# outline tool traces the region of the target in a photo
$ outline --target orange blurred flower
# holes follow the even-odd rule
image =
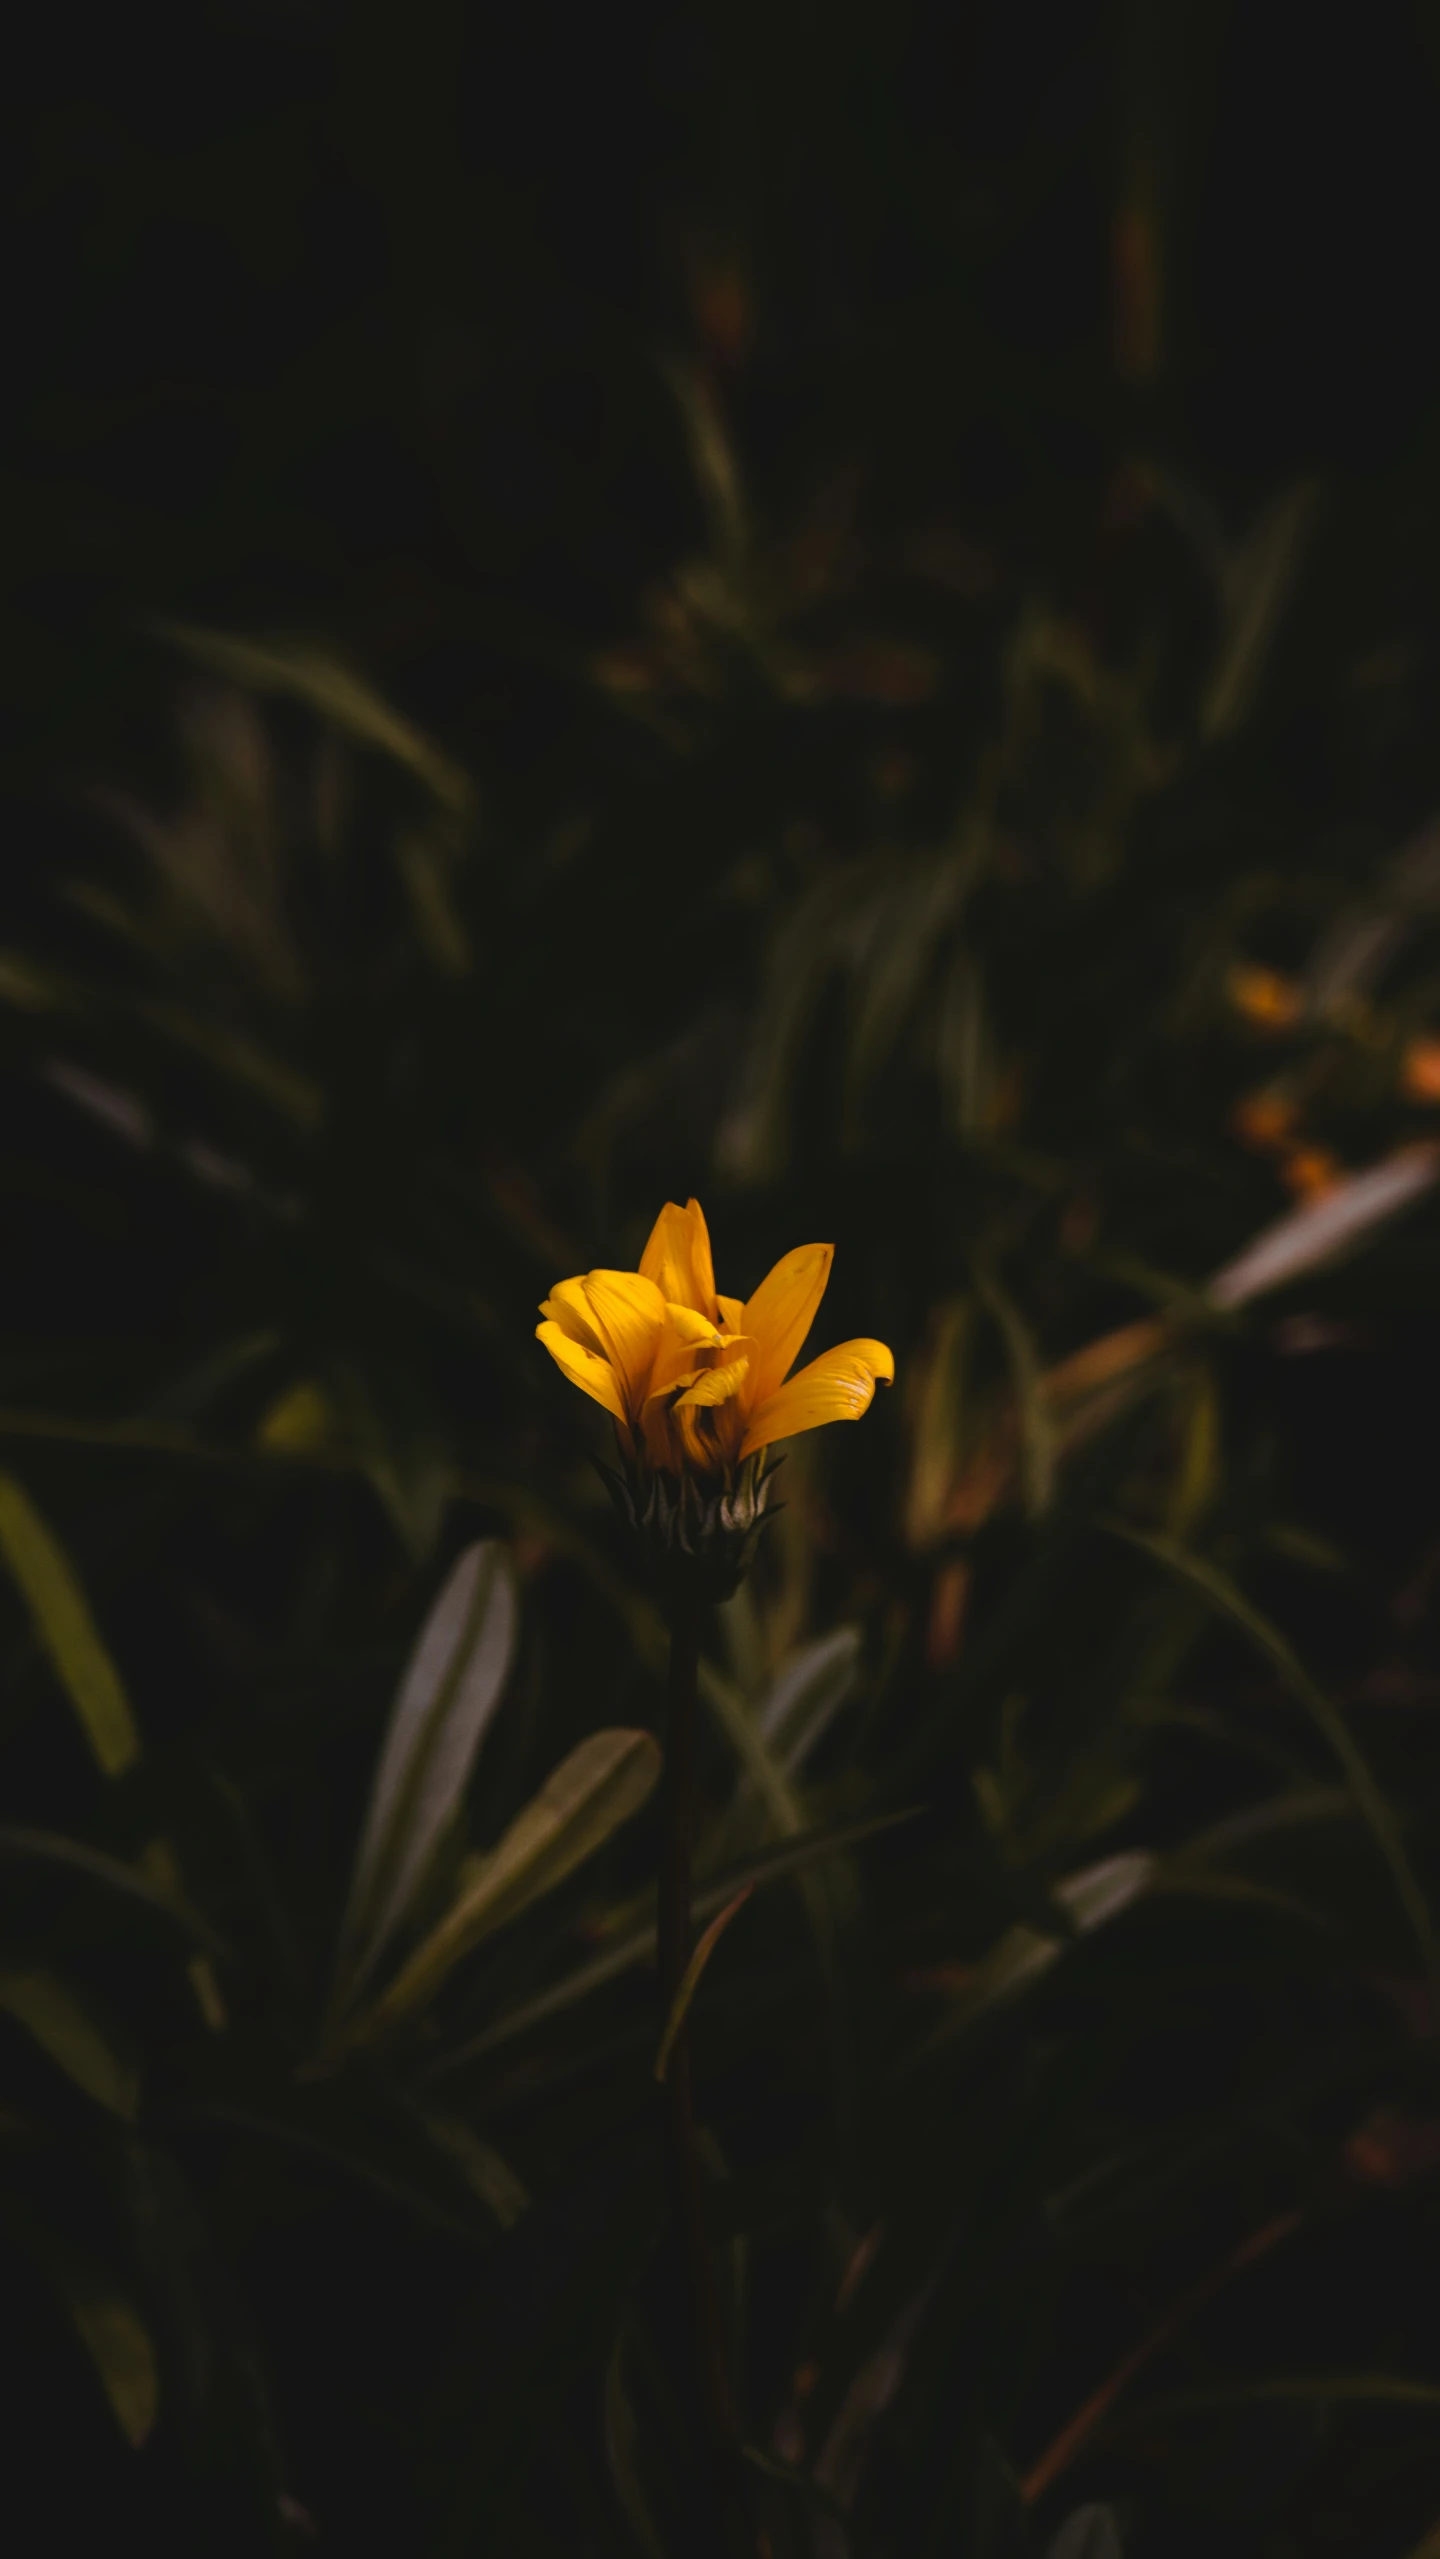
[[[1228,980],[1228,992],[1234,1008],[1256,1027],[1277,1031],[1292,1027],[1300,1017],[1302,1006],[1301,990],[1294,981],[1273,970],[1253,964],[1238,964],[1231,969]]]
[[[754,320],[753,307],[747,279],[736,262],[726,259],[699,265],[693,279],[693,306],[697,329],[711,357],[725,367],[738,370],[745,362],[751,348]]]
[[[1261,1090],[1242,1097],[1232,1113],[1232,1126],[1243,1142],[1257,1149],[1266,1151],[1285,1145],[1294,1134],[1298,1117],[1297,1105],[1291,1096],[1274,1090]]]
[[[1403,1055],[1400,1080],[1402,1089],[1411,1099],[1430,1104],[1440,1103],[1440,1038],[1433,1036],[1419,1036],[1408,1043]]]
[[[1281,1178],[1289,1189],[1305,1200],[1320,1198],[1337,1188],[1344,1177],[1342,1165],[1334,1154],[1321,1147],[1298,1147],[1285,1157],[1280,1167]]]

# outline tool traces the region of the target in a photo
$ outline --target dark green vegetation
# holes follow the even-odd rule
[[[1440,2547],[1440,2083],[1435,2036],[1440,1857],[1440,1201],[1430,1187],[1440,1088],[1440,465],[1428,283],[1437,158],[1431,12],[1375,14],[1347,52],[1293,54],[1283,12],[923,16],[690,11],[634,38],[560,11],[501,37],[430,0],[405,12],[193,9],[154,39],[61,22],[18,129],[6,715],[0,1471],[0,2218],[6,2348],[0,2531],[17,2552],[104,2548],[691,2559],[693,2498],[650,2314],[662,2181],[652,1929],[663,1633],[586,1457],[604,1430],[531,1339],[551,1280],[634,1257],[663,1197],[702,1196],[729,1291],[812,1237],[838,1248],[815,1342],[882,1335],[899,1373],[864,1424],[796,1444],[752,1583],[706,1630],[700,1916],[755,1887],[718,1942],[691,2012],[716,2251],[757,2508],[776,2559],[1405,2559]],[[1238,1257],[1309,1197],[1330,1205],[1259,1266]]]

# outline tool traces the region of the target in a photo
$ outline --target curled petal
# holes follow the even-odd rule
[[[698,1202],[692,1198],[683,1209],[669,1202],[662,1210],[640,1259],[640,1273],[658,1285],[665,1299],[692,1309],[714,1323],[718,1316],[711,1247],[705,1218]]]
[[[651,1397],[689,1385],[704,1363],[704,1352],[718,1348],[723,1338],[707,1320],[691,1309],[669,1304],[665,1310],[665,1326],[654,1352],[648,1392]]]
[[[751,1363],[748,1356],[742,1355],[721,1366],[701,1371],[678,1399],[675,1410],[715,1406],[728,1402],[736,1393],[749,1373]]]
[[[745,1333],[717,1333],[713,1323],[704,1323],[700,1315],[687,1315],[692,1331],[680,1331],[680,1326],[664,1332],[650,1375],[650,1394],[644,1399],[653,1403],[658,1395],[676,1395],[696,1383],[696,1377],[709,1377],[733,1359],[755,1359],[755,1342]]]
[[[571,1338],[602,1357],[606,1356],[605,1345],[594,1324],[585,1295],[585,1284],[582,1277],[557,1282],[538,1311],[556,1324]]]
[[[537,1335],[566,1376],[622,1424],[627,1420],[618,1380],[609,1362],[573,1339],[555,1320],[546,1320],[537,1327]]]
[[[716,1324],[685,1304],[667,1301],[664,1309],[667,1325],[688,1345],[711,1344],[722,1338]]]
[[[588,1312],[603,1351],[616,1372],[627,1408],[637,1411],[647,1389],[656,1350],[664,1325],[664,1302],[654,1284],[638,1274],[598,1269],[586,1275],[582,1285]]]
[[[743,1331],[757,1338],[760,1348],[750,1384],[752,1410],[760,1408],[779,1388],[808,1335],[828,1281],[834,1246],[818,1244],[796,1248],[782,1257],[743,1308]]]
[[[777,1441],[833,1421],[859,1418],[869,1407],[877,1380],[893,1383],[894,1358],[885,1344],[865,1337],[843,1344],[821,1356],[773,1392],[753,1413],[740,1453],[745,1457]]]
[[[717,1303],[720,1323],[730,1332],[738,1334],[744,1330],[745,1302],[717,1293]]]

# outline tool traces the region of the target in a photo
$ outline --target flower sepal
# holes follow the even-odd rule
[[[782,1460],[755,1454],[718,1480],[654,1470],[623,1457],[621,1470],[597,1463],[645,1572],[666,1599],[719,1603],[733,1596],[751,1566],[763,1527],[784,1505],[770,1502],[769,1486]]]

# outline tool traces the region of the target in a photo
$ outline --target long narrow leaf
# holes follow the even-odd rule
[[[1232,1311],[1355,1248],[1376,1226],[1416,1200],[1440,1178],[1440,1146],[1426,1140],[1402,1148],[1337,1184],[1335,1188],[1291,1211],[1267,1229],[1208,1282],[1206,1293],[1215,1306]]]
[[[142,1905],[178,1925],[213,1953],[224,1953],[223,1943],[204,1919],[179,1894],[122,1860],[57,1833],[4,1824],[0,1829],[0,1858],[61,1868]]]
[[[655,1958],[656,1930],[651,1924],[633,1931],[519,2007],[504,2013],[480,2034],[446,2056],[431,2069],[434,2079],[446,2076],[586,1998],[630,1970]],[[768,1883],[916,1817],[912,1809],[829,1830],[804,1835],[730,1870],[697,1889],[693,1903],[694,1917],[704,1920],[722,1908],[742,1889]]]
[[[1122,2547],[1112,2511],[1108,2506],[1090,2504],[1076,2510],[1068,2519],[1046,2553],[1046,2559],[1123,2559]]]
[[[513,1658],[517,1617],[514,1577],[506,1551],[494,1540],[471,1545],[458,1559],[428,1616],[401,1685],[379,1762],[357,1861],[345,1931],[347,1987],[353,1994],[408,1911],[463,1794],[478,1750],[500,1700]]]
[[[1113,1523],[1111,1529],[1202,1594],[1217,1613],[1235,1626],[1268,1661],[1295,1698],[1309,1713],[1340,1765],[1355,1806],[1370,1828],[1417,1939],[1432,1980],[1440,1985],[1440,1955],[1429,1905],[1407,1853],[1397,1818],[1336,1705],[1309,1675],[1287,1641],[1220,1567],[1167,1539]]]
[[[663,2082],[674,2047],[683,2027],[703,1974],[722,1935],[750,1897],[754,1885],[742,1889],[709,1924],[694,1948],[667,2018],[654,2068],[655,2080]]]
[[[119,2428],[133,2449],[140,2450],[153,2430],[159,2410],[158,2362],[149,2331],[131,2302],[116,2291],[97,2288],[76,2289],[68,2303],[73,2323],[94,2367]]]
[[[642,1806],[659,1778],[662,1754],[651,1734],[620,1727],[594,1733],[569,1755],[514,1822],[445,1918],[416,1951],[353,2038],[382,2032],[433,1997],[458,1959],[542,1895],[554,1889]]]
[[[995,2007],[1029,1989],[1054,1967],[1065,1951],[1065,1939],[1022,1922],[1010,1927],[965,1978],[956,2005],[920,2046],[915,2060],[926,2060]],[[1149,1850],[1122,1851],[1054,1884],[1051,1895],[1077,1935],[1089,1934],[1109,1923],[1155,1885],[1159,1862]]]
[[[12,1476],[0,1474],[0,1548],[29,1610],[34,1626],[76,1711],[97,1761],[108,1776],[121,1775],[140,1755],[140,1739],[118,1672],[100,1635],[72,1566],[22,1486]]]
[[[53,1973],[34,1970],[0,1974],[0,2009],[20,2025],[63,2072],[94,2101],[127,2120],[133,2120],[139,2103],[136,2077],[67,1984]]]
[[[1367,2371],[1344,2373],[1271,2375],[1175,2392],[1151,2400],[1111,2422],[1105,2430],[1108,2436],[1139,2427],[1158,2417],[1219,2408],[1276,2402],[1312,2401],[1440,2408],[1440,2381]]]
[[[844,1625],[800,1648],[777,1672],[757,1718],[762,1739],[777,1753],[786,1774],[792,1776],[810,1754],[855,1687],[861,1642],[860,1630],[852,1625]]]
[[[1050,1403],[1045,1392],[1035,1338],[1017,1306],[984,1258],[977,1254],[974,1264],[976,1293],[991,1315],[1002,1338],[1010,1367],[1021,1436],[1021,1453],[1027,1511],[1033,1519],[1043,1517],[1052,1500],[1057,1460],[1055,1433]]]
[[[159,2364],[148,2327],[126,2291],[106,2270],[16,2199],[7,2196],[0,2206],[0,2225],[32,2262],[65,2310],[101,2386],[120,2431],[137,2451],[151,2435],[160,2409]]]
[[[459,816],[470,812],[474,793],[468,775],[364,679],[341,661],[303,642],[266,643],[236,634],[186,624],[160,622],[155,632],[194,661],[252,693],[275,695],[301,702],[358,745],[381,753],[412,772],[440,802]]]

